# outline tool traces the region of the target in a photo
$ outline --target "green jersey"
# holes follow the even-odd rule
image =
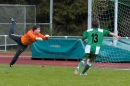
[[[110,31],[98,28],[92,28],[94,29],[89,29],[84,32],[82,38],[83,42],[86,38],[87,40],[86,51],[84,52],[89,53],[92,51],[95,51],[95,54],[98,54],[100,49],[100,47],[102,44],[104,36],[110,34]],[[99,51],[96,51],[97,50]]]

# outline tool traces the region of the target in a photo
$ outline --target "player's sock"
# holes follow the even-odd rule
[[[83,71],[82,72],[83,75],[91,66],[90,64],[86,64],[86,65]]]
[[[80,61],[80,62],[78,65],[79,70],[84,64],[84,61]]]
[[[74,74],[77,75],[80,68],[84,65],[84,61],[80,61],[77,68],[75,69]]]

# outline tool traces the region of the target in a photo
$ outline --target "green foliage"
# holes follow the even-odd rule
[[[36,6],[37,17],[36,15],[37,19],[37,22],[40,23],[40,22],[43,23],[49,23],[50,9],[50,4],[49,0],[41,0],[39,3],[35,4]],[[37,2],[37,1],[36,0],[36,2]]]
[[[69,35],[81,35],[82,31],[81,28],[85,30],[87,25],[84,25],[84,22],[87,23],[87,2],[84,0],[73,0],[75,1],[71,0],[64,0],[61,2],[53,0],[55,1],[54,6],[54,14],[53,12],[54,18],[54,22],[55,22],[54,24],[58,26],[58,27],[62,25],[63,28],[64,26],[64,31],[69,33],[67,34]],[[61,29],[60,27],[59,29]]]
[[[26,1],[27,0],[2,0],[1,2],[0,0],[0,4],[27,4]]]
[[[87,28],[87,18],[88,4],[88,0],[53,0],[53,33],[54,31],[53,35],[59,35],[80,36]],[[3,0],[5,1],[0,1],[1,4],[17,4],[32,5],[36,5],[36,22],[39,23],[49,23],[50,21],[49,16],[50,18],[50,0],[11,0],[13,1],[7,0]],[[106,1],[101,0],[102,1],[96,0],[92,0],[94,1],[93,4],[95,7],[94,6],[93,11],[96,12],[92,14],[94,15],[93,17],[101,16],[101,17],[105,16],[103,14],[106,12],[112,12],[108,10],[110,10],[115,9],[110,5],[107,6],[104,2]],[[103,21],[101,22],[106,22],[106,24],[110,24],[110,22],[113,22],[113,19],[109,19],[108,21]],[[29,22],[32,20],[30,19],[29,18],[27,22]],[[105,11],[100,11],[97,9],[101,9]],[[129,1],[126,1],[126,3],[129,3]],[[109,3],[112,1],[110,0],[111,1],[107,1]],[[122,1],[124,0],[120,0],[118,1]],[[97,11],[99,11],[98,13],[97,15]],[[108,27],[106,29],[110,27],[108,25]],[[31,16],[29,15],[28,15],[26,16]]]
[[[104,86],[126,86],[129,84],[130,72],[127,70],[122,70],[108,69],[92,68],[88,71],[87,76],[83,76],[77,75],[78,76],[73,75],[73,74],[75,67],[67,67],[61,66],[63,67],[53,66],[44,66],[44,67],[36,65],[15,65],[12,67],[11,68],[7,65],[0,65],[0,85],[3,86],[97,86],[95,85]]]
[[[85,0],[53,0],[54,4],[53,2],[53,26],[54,24],[53,30],[57,29],[56,30],[54,34],[53,32],[53,35],[57,35],[59,34],[64,35],[68,34],[66,35],[77,35],[75,36],[81,35],[84,30],[86,30],[87,24],[87,1]],[[16,0],[8,1],[9,0],[5,1],[7,0],[3,1],[0,1],[0,3],[5,4],[23,4],[32,5],[36,5],[36,15],[37,19],[36,17],[38,23],[47,23],[51,20],[49,19],[50,13],[50,1],[48,0],[19,0],[20,1]],[[58,28],[56,27],[61,27],[59,26],[65,27],[61,29],[62,28]],[[30,23],[30,19],[29,18],[27,22],[29,21]],[[27,16],[29,16],[28,14]],[[64,31],[61,31],[62,30]]]

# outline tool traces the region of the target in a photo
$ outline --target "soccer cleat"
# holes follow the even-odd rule
[[[79,70],[79,68],[76,68],[74,72],[74,75],[77,75]]]
[[[9,65],[11,67],[14,65]]]
[[[10,19],[11,21],[16,23],[17,22],[14,18],[10,17]]]
[[[82,74],[84,73],[79,74],[82,76],[86,76],[87,74],[86,73]]]

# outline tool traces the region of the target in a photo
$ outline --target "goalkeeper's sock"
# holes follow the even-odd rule
[[[83,74],[92,66],[88,64],[87,63],[83,71],[82,70],[82,74]]]
[[[78,65],[79,70],[84,64],[84,61],[80,61],[80,62]]]

